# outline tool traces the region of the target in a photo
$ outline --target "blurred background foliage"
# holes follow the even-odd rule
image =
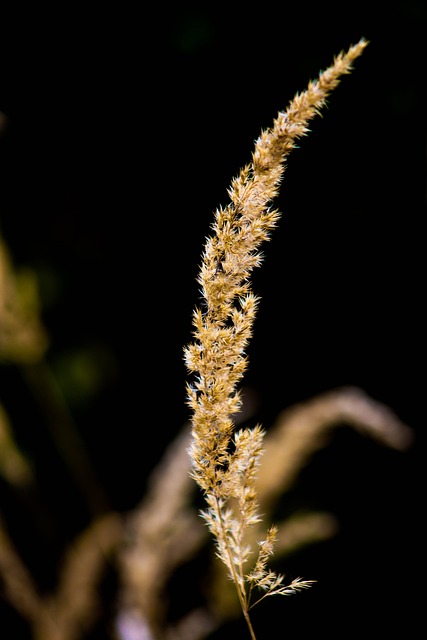
[[[24,361],[4,355],[0,365],[0,400],[9,417],[16,438],[37,478],[36,490],[16,492],[5,483],[0,484],[1,512],[43,588],[54,584],[63,547],[99,512],[131,510],[144,494],[149,473],[187,418],[182,348],[190,339],[192,310],[199,297],[195,277],[214,208],[225,203],[228,183],[249,159],[254,138],[335,55],[363,36],[371,42],[352,75],[344,79],[309,135],[292,154],[277,204],[284,218],[266,249],[264,265],[254,276],[256,293],[262,298],[245,381],[257,402],[251,417],[267,428],[279,411],[323,391],[347,384],[356,385],[391,408],[416,431],[416,446],[405,455],[379,449],[344,430],[302,475],[295,504],[321,505],[338,514],[344,529],[335,541],[297,557],[290,570],[321,582],[315,593],[267,605],[269,617],[276,606],[291,629],[320,628],[339,638],[345,632],[338,610],[361,630],[369,619],[372,631],[415,630],[414,588],[401,585],[417,579],[425,553],[419,541],[425,402],[423,373],[424,319],[423,310],[426,193],[425,40],[427,21],[426,3],[417,0],[354,4],[267,2],[251,8],[245,3],[182,3],[149,8],[134,4],[39,4],[2,8],[0,27],[0,231],[16,270],[35,280],[46,344],[42,360]],[[0,628],[13,623],[27,637],[16,616],[6,604],[0,606]],[[312,622],[306,620],[306,605],[314,613]]]

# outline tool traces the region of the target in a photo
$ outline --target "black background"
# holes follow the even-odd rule
[[[343,526],[336,540],[308,549],[290,560],[289,573],[319,580],[315,589],[291,599],[269,601],[253,614],[261,637],[268,637],[267,620],[282,634],[311,635],[314,630],[340,639],[352,633],[384,637],[393,630],[412,638],[422,615],[417,609],[425,556],[421,536],[424,406],[424,225],[426,205],[425,48],[427,17],[426,4],[415,0],[383,3],[273,3],[180,3],[176,6],[68,4],[23,6],[2,18],[0,26],[0,109],[8,118],[0,144],[0,228],[17,266],[31,266],[39,276],[44,322],[51,337],[47,360],[61,386],[111,508],[126,512],[143,497],[147,475],[187,418],[182,348],[191,338],[191,314],[199,296],[195,277],[215,207],[226,203],[229,181],[250,158],[255,137],[337,54],[364,36],[370,43],[350,76],[346,76],[291,157],[277,203],[283,217],[265,251],[264,265],[254,274],[254,290],[262,299],[249,354],[249,369],[244,383],[257,393],[256,419],[267,429],[281,409],[342,385],[356,385],[391,408],[415,433],[414,447],[406,453],[392,452],[343,428],[302,474],[297,498],[302,505],[334,511]],[[2,364],[0,396],[39,472],[39,500],[53,522],[46,540],[34,536],[32,562],[41,583],[55,580],[56,556],[90,517],[57,457],[19,366]],[[5,486],[2,511],[25,548],[21,525],[28,517]],[[6,604],[0,611],[0,629],[13,622],[28,637]],[[93,371],[88,381],[80,375],[86,364]],[[241,627],[229,631],[244,637]]]

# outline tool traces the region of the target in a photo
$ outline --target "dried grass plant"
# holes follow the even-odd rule
[[[57,443],[57,451],[77,484],[92,519],[65,548],[52,594],[43,591],[27,565],[18,540],[14,540],[2,505],[0,521],[0,572],[2,596],[26,622],[34,640],[84,640],[105,607],[98,590],[106,566],[115,565],[117,573],[117,595],[115,611],[107,613],[110,621],[109,634],[117,640],[203,640],[228,621],[243,613],[252,640],[256,637],[249,612],[256,603],[272,595],[290,595],[313,584],[300,578],[286,582],[284,576],[268,568],[273,554],[281,558],[296,548],[334,536],[339,525],[333,513],[322,512],[297,513],[276,525],[267,525],[279,499],[287,492],[314,452],[326,446],[328,433],[344,423],[366,436],[398,450],[405,450],[411,442],[413,432],[389,409],[357,388],[340,388],[283,411],[266,433],[258,426],[253,429],[240,428],[242,401],[238,388],[247,366],[245,351],[251,335],[259,299],[251,292],[249,275],[261,262],[260,248],[278,222],[280,214],[270,206],[278,190],[288,156],[343,75],[348,73],[367,44],[363,39],[343,53],[307,87],[257,140],[251,162],[232,183],[229,193],[232,203],[216,212],[212,235],[206,242],[199,277],[203,307],[194,313],[194,342],[185,349],[186,364],[193,378],[187,386],[192,422],[184,425],[150,476],[145,494],[128,514],[112,510],[75,433],[73,422],[44,359],[50,338],[40,319],[36,282],[30,272],[16,273],[5,244],[0,241],[0,360],[20,366],[34,396],[50,406],[45,415]],[[221,562],[212,561],[204,602],[173,620],[168,617],[168,584],[174,573],[211,544],[208,529],[214,537]],[[0,404],[0,479],[18,491],[38,483],[31,464],[14,435],[14,420]],[[197,486],[201,489],[207,504],[202,513],[206,526],[198,515]]]
[[[277,527],[272,525],[258,545],[258,554],[253,562],[254,551],[245,541],[246,530],[260,522],[255,482],[262,453],[264,433],[260,427],[235,431],[232,416],[238,412],[241,402],[237,387],[248,365],[245,350],[251,335],[259,299],[252,293],[249,280],[252,270],[261,264],[260,248],[278,222],[279,212],[271,207],[282,179],[287,159],[298,139],[307,134],[309,121],[320,111],[330,93],[338,84],[342,75],[350,72],[354,61],[363,51],[367,43],[363,38],[345,53],[338,54],[331,66],[320,74],[317,80],[309,83],[307,90],[296,96],[286,110],[279,113],[271,128],[263,132],[256,142],[251,163],[244,167],[229,189],[230,204],[216,211],[212,236],[206,240],[199,276],[203,306],[194,312],[194,342],[185,349],[185,360],[189,371],[194,377],[188,388],[188,403],[192,411],[192,441],[190,449],[192,476],[203,491],[207,506],[202,515],[216,541],[218,557],[223,561],[236,588],[242,610],[252,639],[256,638],[249,614],[250,609],[267,596],[292,594],[311,585],[312,581],[298,578],[286,585],[283,576],[271,570],[268,565],[277,536]]]

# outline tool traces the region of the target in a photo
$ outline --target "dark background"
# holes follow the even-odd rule
[[[427,13],[424,1],[355,4],[264,2],[251,8],[248,4],[180,3],[176,6],[98,5],[22,6],[11,14],[5,11],[0,24],[0,109],[8,119],[0,141],[0,229],[17,265],[34,268],[39,278],[44,323],[51,339],[46,359],[61,387],[111,508],[127,512],[143,497],[146,479],[165,447],[188,418],[182,348],[191,338],[191,314],[199,296],[195,278],[215,207],[226,204],[229,181],[250,158],[254,139],[307,83],[332,62],[333,56],[365,36],[371,43],[311,126],[311,132],[291,155],[277,204],[284,216],[266,249],[263,266],[254,275],[254,290],[262,299],[249,354],[249,369],[244,382],[257,393],[256,419],[267,429],[281,409],[342,385],[356,385],[391,408],[416,434],[414,445],[407,453],[394,452],[343,429],[302,475],[298,490],[301,504],[335,512],[343,526],[336,540],[308,549],[289,561],[289,573],[319,580],[315,588],[293,599],[271,600],[254,614],[262,633],[267,620],[285,632],[307,637],[315,630],[332,637],[346,637],[351,632],[384,637],[393,630],[412,638],[421,618],[418,608],[425,552],[421,537],[424,419],[424,228],[426,205],[425,49]],[[21,370],[12,363],[2,363],[0,397],[39,470],[40,504],[55,522],[46,540],[33,538],[33,564],[40,583],[54,581],[56,555],[90,517],[55,450]],[[3,515],[19,529],[26,511],[3,486]],[[0,628],[17,620],[5,604],[0,610]]]

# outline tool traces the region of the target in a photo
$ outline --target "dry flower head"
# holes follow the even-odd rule
[[[338,84],[342,75],[350,72],[354,61],[363,51],[368,42],[362,39],[357,44],[336,56],[332,65],[320,74],[317,80],[311,81],[305,91],[295,96],[286,110],[279,113],[271,128],[262,132],[255,145],[251,163],[245,166],[233,181],[228,192],[230,203],[216,211],[211,237],[207,237],[198,278],[204,307],[194,311],[194,341],[185,348],[185,361],[194,381],[188,385],[188,403],[192,413],[192,440],[189,450],[192,466],[191,474],[204,493],[207,506],[202,515],[215,539],[219,558],[223,561],[236,588],[252,640],[256,637],[248,613],[253,603],[253,593],[256,587],[263,592],[259,599],[272,594],[288,595],[309,586],[311,582],[297,579],[285,586],[283,577],[268,568],[267,561],[272,554],[276,533],[275,527],[270,528],[261,544],[252,570],[248,569],[249,560],[253,558],[253,550],[245,541],[246,530],[260,521],[255,484],[263,443],[264,432],[259,426],[235,432],[233,416],[240,408],[241,402],[237,387],[247,367],[246,348],[251,337],[259,299],[251,292],[250,277],[252,270],[262,262],[261,245],[268,240],[280,217],[279,212],[271,207],[282,180],[286,160],[297,140],[308,133],[308,123],[321,109],[330,93]]]

